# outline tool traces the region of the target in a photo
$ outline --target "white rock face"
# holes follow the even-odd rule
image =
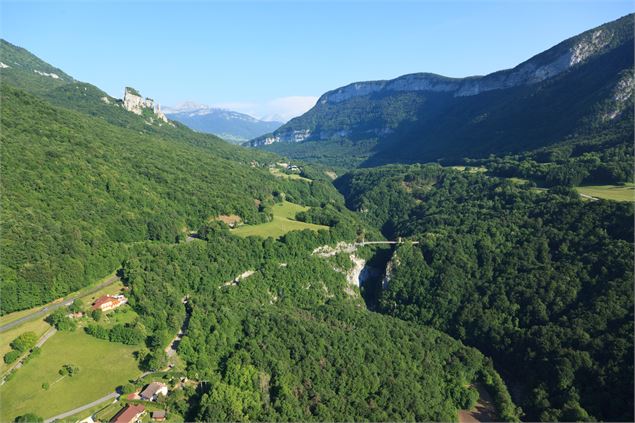
[[[354,97],[363,96],[382,91],[387,92],[412,91],[445,92],[453,93],[454,96],[470,96],[491,90],[509,88],[520,85],[536,83],[560,74],[569,68],[583,62],[604,47],[611,41],[613,34],[609,31],[601,29],[585,36],[576,43],[548,63],[541,64],[539,59],[533,58],[512,69],[497,72],[484,76],[479,76],[464,78],[449,78],[434,74],[422,73],[405,75],[392,80],[383,81],[358,82],[337,89],[325,94],[318,100],[318,104],[338,103]]]
[[[419,73],[406,75],[390,80],[356,82],[326,93],[319,98],[315,107],[325,108],[354,98],[377,94],[418,91],[444,93],[456,97],[474,96],[489,91],[538,83],[554,77],[585,62],[608,46],[615,36],[613,29],[604,27],[580,35],[572,39],[567,40],[511,69],[496,72],[483,76],[475,76],[463,78],[451,78],[429,73]],[[296,125],[294,130],[285,125],[271,135],[252,140],[248,145],[255,146],[269,145],[279,142],[300,142],[310,139],[328,139],[347,138],[350,134],[351,130],[329,131],[307,128],[299,129]],[[391,132],[392,128],[369,128],[363,135],[368,137],[381,136]],[[628,84],[626,80],[624,87],[618,88],[622,95],[631,95],[625,88]]]
[[[154,104],[153,100],[142,97],[131,92],[130,90],[126,89],[124,95],[123,103],[125,109],[139,115],[141,115],[144,108],[154,108]]]
[[[318,247],[313,250],[312,254],[324,258],[335,256],[337,254],[343,252],[350,254],[356,251],[357,245],[353,243],[347,243],[342,241],[337,243],[335,247],[333,247],[326,245]]]
[[[613,120],[623,112],[627,106],[629,101],[633,96],[633,92],[635,89],[635,79],[633,73],[629,72],[619,80],[614,89],[612,99],[614,103],[612,109],[602,117],[604,121]]]
[[[168,121],[168,119],[166,115],[162,112],[159,104],[158,103],[154,109],[154,112],[157,117],[163,121],[167,123]]]
[[[46,76],[50,77],[54,79],[60,79],[59,75],[58,75],[54,73],[48,73],[37,70],[34,70],[34,72],[42,76]]]
[[[2,62],[0,62],[0,69],[6,68],[10,68],[11,67],[7,65]]]
[[[585,60],[593,54],[605,46],[611,41],[613,34],[607,31],[600,29],[592,34],[590,38],[583,40],[574,46],[571,52],[570,66],[572,66]]]
[[[310,129],[303,129],[301,130],[296,130],[286,131],[275,135],[265,136],[257,138],[250,143],[251,146],[259,146],[268,145],[279,142],[291,142],[295,143],[304,141],[310,137],[312,133]]]
[[[144,98],[132,92],[128,89],[126,89],[124,95],[123,104],[125,109],[139,115],[143,114],[143,109],[152,109],[155,115],[160,119],[167,123],[168,120],[164,113],[160,110],[160,105],[157,104],[156,107],[153,100],[149,98]]]

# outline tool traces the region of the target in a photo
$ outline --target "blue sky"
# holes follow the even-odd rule
[[[264,117],[278,114],[286,118],[302,113],[324,92],[355,81],[393,78],[403,74],[423,71],[458,77],[486,73],[513,66],[571,36],[634,11],[633,1],[481,1],[335,2],[285,1],[215,2],[121,1],[107,2],[85,1],[64,2],[42,1],[37,2],[1,0],[0,33],[3,38],[25,48],[80,80],[95,84],[114,96],[121,97],[124,86],[129,85],[167,105],[190,101],[226,107]]]

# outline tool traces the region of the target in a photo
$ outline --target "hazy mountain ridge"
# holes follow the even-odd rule
[[[195,131],[213,134],[233,143],[241,143],[253,138],[273,131],[283,125],[283,122],[261,120],[253,117],[247,114],[225,109],[212,107],[195,103],[188,102],[178,107],[172,108],[163,108],[168,118],[182,123]]]

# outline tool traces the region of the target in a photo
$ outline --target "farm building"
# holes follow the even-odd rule
[[[141,399],[148,401],[156,401],[159,395],[163,395],[164,396],[168,394],[168,389],[166,385],[160,382],[151,382],[140,394]]]
[[[134,423],[140,420],[140,419],[145,412],[145,407],[141,405],[132,405],[128,404],[113,417],[110,421],[110,423]]]
[[[105,312],[116,308],[124,304],[128,301],[126,297],[122,295],[106,295],[97,299],[92,305],[93,311],[98,309]]]

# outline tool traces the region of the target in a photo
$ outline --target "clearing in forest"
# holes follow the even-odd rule
[[[593,197],[617,201],[626,201],[635,202],[635,184],[631,183],[628,183],[623,185],[612,185],[590,186],[580,186],[574,188],[580,193]]]
[[[278,238],[291,231],[307,229],[314,230],[329,229],[328,226],[312,224],[299,221],[295,219],[296,214],[300,212],[309,210],[309,207],[302,206],[285,201],[278,203],[272,207],[273,219],[269,222],[256,225],[244,225],[232,230],[232,233],[242,237],[253,236],[259,236],[265,238],[271,237]]]

